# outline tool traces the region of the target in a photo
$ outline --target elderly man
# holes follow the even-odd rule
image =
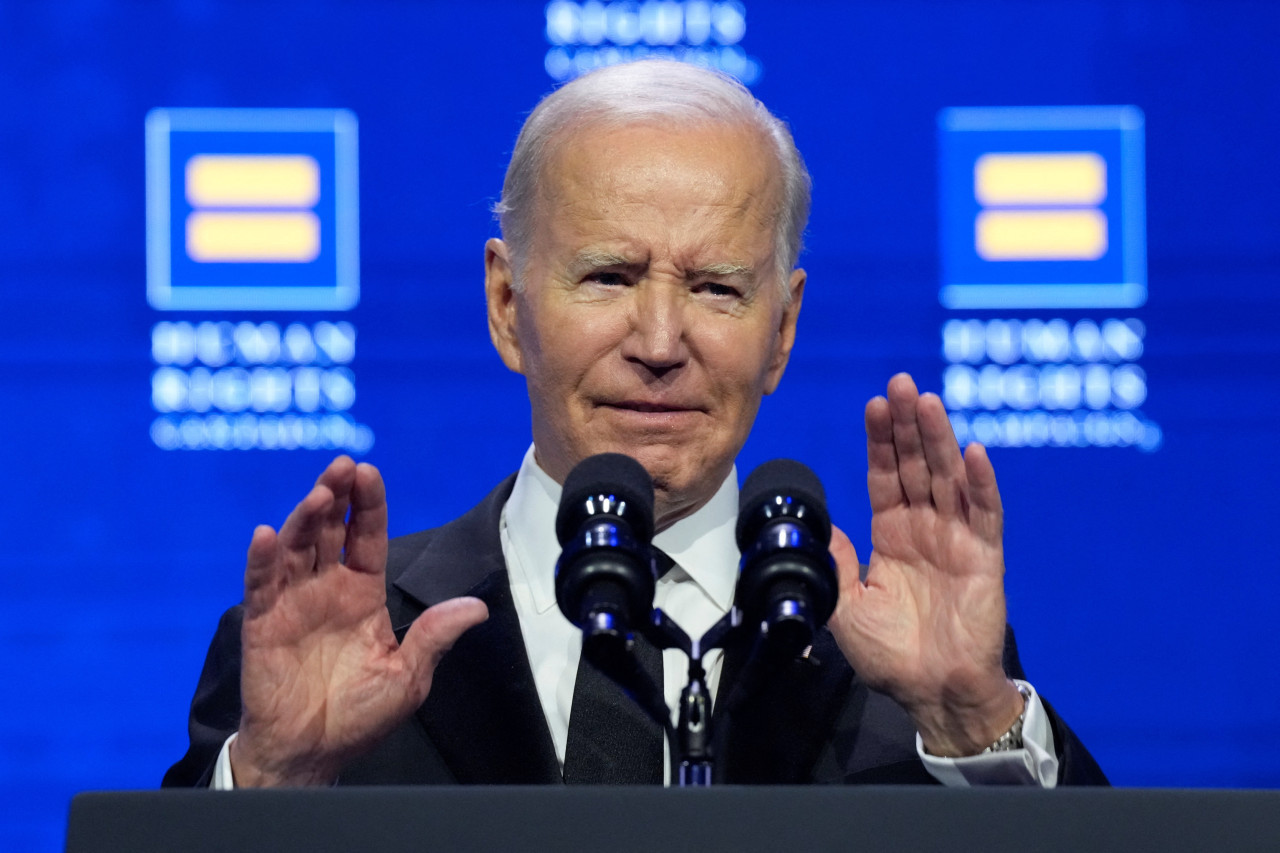
[[[807,276],[795,266],[808,209],[808,176],[787,129],[737,82],[675,62],[646,61],[587,74],[542,100],[521,132],[498,207],[503,236],[484,247],[490,337],[506,366],[527,378],[534,442],[519,471],[464,517],[443,527],[388,542],[384,488],[378,470],[343,457],[333,462],[280,528],[258,527],[249,546],[244,603],[223,618],[192,707],[192,747],[165,782],[219,787],[351,783],[661,782],[661,770],[612,759],[580,722],[596,714],[579,661],[580,635],[553,606],[554,518],[561,485],[575,464],[593,454],[616,450],[638,459],[655,481],[656,542],[677,566],[658,583],[657,602],[696,636],[731,608],[735,578],[736,458],[764,397],[779,385],[792,349]],[[1019,674],[1005,622],[1000,500],[992,467],[981,445],[960,454],[940,401],[899,374],[866,408],[873,551],[865,568],[838,529],[830,546],[841,582],[838,608],[807,657],[786,668],[736,718],[722,758],[727,782],[906,781],[1058,783],[1106,781],[1092,759]],[[742,668],[733,649],[710,660],[709,681],[723,696]],[[667,652],[663,683],[672,698],[682,683],[678,652]]]

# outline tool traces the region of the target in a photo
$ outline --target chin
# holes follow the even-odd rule
[[[732,463],[726,464],[723,469],[702,459],[696,461],[685,458],[676,458],[660,452],[654,453],[652,448],[632,448],[628,453],[643,465],[653,480],[655,492],[655,510],[659,518],[670,515],[669,523],[692,512],[711,498],[719,488]]]
[[[680,453],[669,447],[637,445],[622,446],[618,451],[634,457],[646,470],[654,480],[655,489],[667,490],[671,489],[680,490],[685,486],[689,478],[687,474],[692,468],[691,463]]]

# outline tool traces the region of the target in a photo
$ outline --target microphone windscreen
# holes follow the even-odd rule
[[[626,504],[626,519],[637,539],[646,543],[652,538],[654,523],[654,492],[651,478],[643,466],[631,457],[616,453],[605,453],[588,457],[577,464],[566,478],[556,519],[556,535],[562,546],[577,533],[584,518],[581,508],[585,501],[599,495],[611,495]]]
[[[817,475],[806,465],[792,459],[775,459],[762,464],[749,475],[740,491],[740,509],[736,532],[739,548],[746,551],[759,531],[754,529],[764,517],[762,510],[766,505],[774,505],[778,498],[791,499],[793,506],[803,505],[803,511],[798,517],[788,511],[780,514],[795,517],[807,524],[812,534],[825,546],[830,542],[831,525],[825,502],[825,492]]]

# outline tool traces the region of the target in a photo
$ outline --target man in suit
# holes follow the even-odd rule
[[[556,550],[550,524],[565,476],[583,458],[609,450],[634,456],[654,478],[657,544],[678,567],[659,583],[658,602],[696,636],[730,607],[737,554],[731,535],[737,500],[734,465],[763,397],[779,385],[793,345],[807,277],[795,264],[808,211],[809,179],[788,130],[741,86],[720,75],[672,62],[649,61],[593,72],[546,97],[524,125],[498,204],[503,236],[485,244],[486,292],[491,339],[507,367],[527,377],[534,439],[520,472],[464,517],[444,527],[387,543],[385,491],[377,469],[342,457],[331,464],[278,531],[259,526],[249,547],[243,605],[224,618],[192,706],[192,749],[165,783],[234,786],[438,782],[661,781],[648,761],[617,760],[582,723],[591,713],[574,630],[546,601]],[[726,781],[941,781],[951,784],[1105,782],[1097,765],[1021,676],[1005,623],[1000,499],[990,461],[979,444],[960,454],[940,400],[899,374],[866,410],[873,553],[862,569],[847,537],[837,529],[830,545],[841,583],[838,608],[809,654],[785,668],[733,716],[723,757]],[[711,661],[711,682],[723,692],[737,680],[743,649]],[[680,685],[669,651],[664,682],[668,696]]]

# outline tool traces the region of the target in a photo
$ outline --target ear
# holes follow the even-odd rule
[[[516,282],[509,249],[501,239],[491,238],[485,243],[485,288],[489,329],[492,343],[508,369],[523,375],[523,355],[516,332],[517,311],[519,297],[515,289]]]
[[[765,384],[765,394],[772,394],[777,388],[785,371],[794,344],[798,317],[800,311],[807,275],[803,269],[794,269],[789,277],[788,286],[790,301],[783,309]]]

